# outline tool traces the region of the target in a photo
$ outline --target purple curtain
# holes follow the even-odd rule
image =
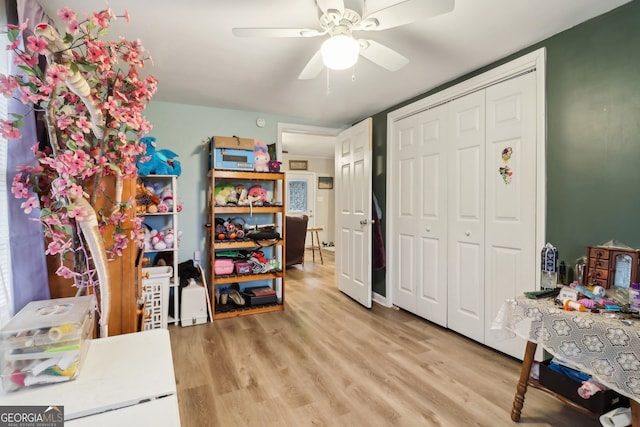
[[[22,201],[11,197],[9,203],[9,220],[12,274],[13,308],[17,312],[28,303],[35,300],[41,300],[50,298],[43,234],[41,223],[32,220],[39,217],[40,211],[35,209],[27,216],[20,206]],[[16,172],[16,167],[21,165],[36,164],[37,162],[30,148],[39,141],[35,117],[30,114],[21,130],[23,135],[21,139],[9,140],[8,149],[7,182],[10,184]],[[18,22],[29,19],[29,25],[31,29],[40,22],[51,22],[35,0],[17,0]],[[10,100],[8,107],[9,113],[24,114],[30,109],[16,100]],[[18,69],[14,66],[11,73],[17,73]]]

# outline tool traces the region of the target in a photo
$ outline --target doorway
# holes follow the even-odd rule
[[[312,211],[309,215],[309,227],[323,227],[319,235],[321,242],[335,242],[335,233],[334,229],[335,219],[335,193],[333,187],[319,186],[319,180],[329,178],[332,183],[335,170],[335,147],[337,136],[342,129],[295,124],[278,123],[278,138],[276,146],[277,158],[283,162],[282,167],[286,174],[287,185],[287,215],[302,215],[301,206],[292,207],[289,200],[291,191],[289,182],[292,178],[295,190],[305,190],[299,194],[296,191],[295,201],[301,203],[306,200]],[[289,170],[290,162],[305,165],[305,170]]]

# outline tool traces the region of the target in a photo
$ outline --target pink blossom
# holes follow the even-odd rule
[[[76,13],[72,10],[68,8],[60,8],[62,9],[58,10],[57,15],[60,17],[63,22],[68,23],[76,19]]]
[[[11,97],[14,91],[18,88],[19,84],[13,76],[7,76],[3,74],[0,74],[0,92],[6,97]]]
[[[77,127],[83,132],[88,134],[91,130],[91,125],[87,120],[86,116],[81,116],[76,122]]]
[[[60,114],[56,116],[56,120],[58,127],[60,130],[64,130],[68,128],[73,122],[73,119],[65,114]]]
[[[20,198],[25,198],[29,197],[30,193],[28,188],[21,182],[17,182],[13,181],[11,191],[15,198],[22,199]]]
[[[73,209],[67,211],[69,217],[71,218],[82,219],[85,215],[83,211],[80,207],[74,205]]]
[[[30,214],[34,208],[39,208],[39,204],[38,199],[32,196],[26,201],[21,204],[21,208],[23,209],[26,214]]]
[[[43,38],[39,38],[34,36],[29,36],[27,39],[27,47],[31,52],[40,54],[44,54],[46,50],[47,45],[48,45],[47,41]]]
[[[67,26],[67,32],[70,34],[75,35],[79,33],[80,27],[78,21],[74,20],[72,21],[70,21]]]
[[[74,272],[70,269],[67,267],[63,265],[61,265],[56,271],[56,275],[60,276],[67,279],[70,279],[74,277]]]
[[[14,122],[6,120],[0,119],[0,135],[7,139],[17,139],[21,138],[21,132],[14,126]]]
[[[55,64],[52,64],[47,68],[46,77],[47,82],[51,84],[56,84],[63,83],[67,76],[68,76],[69,72],[67,68],[63,66]]]
[[[92,19],[96,25],[102,28],[107,28],[109,24],[110,19],[112,15],[111,10],[110,8],[93,14],[93,18]]]

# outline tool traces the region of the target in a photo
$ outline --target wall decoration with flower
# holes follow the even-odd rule
[[[501,156],[504,162],[504,166],[499,167],[499,172],[505,184],[509,184],[512,180],[513,172],[509,166],[508,162],[511,158],[513,152],[512,147],[507,147],[502,150]]]
[[[100,267],[110,257],[121,255],[131,240],[142,245],[143,234],[141,219],[129,214],[132,200],[121,200],[122,179],[137,177],[136,159],[146,151],[138,139],[150,131],[151,125],[141,114],[157,89],[157,81],[153,75],[142,76],[141,71],[150,58],[139,41],[130,41],[123,39],[105,40],[113,19],[122,18],[129,23],[128,13],[116,17],[110,8],[81,17],[67,8],[59,10],[58,15],[66,27],[61,34],[50,24],[37,24],[33,33],[28,31],[26,22],[18,26],[8,26],[7,36],[21,75],[0,75],[0,92],[7,97],[13,97],[32,108],[27,115],[39,113],[47,128],[47,140],[33,141],[33,152],[38,161],[37,165],[20,167],[12,182],[12,194],[19,199],[24,199],[21,205],[27,214],[36,206],[40,207],[40,220],[47,243],[46,254],[59,256],[60,262],[56,275],[74,279],[75,285],[81,287],[98,287],[102,297],[108,301],[104,286],[108,279]],[[8,120],[0,120],[0,133],[9,139],[21,138],[20,129],[26,117],[15,115]],[[104,249],[104,230],[112,230],[113,246]],[[39,66],[40,55],[46,56],[47,67]],[[105,194],[117,195],[105,205]],[[114,182],[115,189],[105,189],[106,182]],[[69,260],[73,261],[73,268],[68,268]],[[103,315],[106,307],[101,302]],[[103,179],[113,175],[113,180]]]

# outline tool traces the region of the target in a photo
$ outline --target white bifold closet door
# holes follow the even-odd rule
[[[531,72],[486,89],[486,179],[485,230],[485,331],[489,329],[505,299],[514,297],[537,288],[536,277],[538,254],[536,239],[537,148],[536,137],[536,86],[535,73]],[[497,340],[487,331],[483,339],[486,345],[521,359],[524,354],[524,341],[520,339]],[[506,165],[513,174],[506,182],[498,171]],[[510,154],[503,157],[504,149],[509,149]]]
[[[443,105],[411,116],[399,122],[393,141],[397,162],[393,172],[393,182],[399,183],[393,190],[398,203],[389,209],[395,226],[396,251],[390,254],[392,264],[400,267],[393,270],[394,304],[440,325],[447,326],[447,193],[446,189],[447,163],[447,106]]]
[[[495,341],[488,331],[502,303],[528,290],[536,290],[536,198],[537,188],[536,81],[534,71],[476,91],[427,110],[410,115],[395,122],[390,147],[390,189],[392,205],[388,206],[391,234],[390,275],[394,304],[418,315],[513,356],[522,358],[524,345],[521,340]],[[512,175],[504,175],[505,166]]]
[[[449,103],[450,132],[449,136],[448,191],[448,327],[482,343],[484,336],[484,294],[485,290],[484,275],[484,247],[485,237],[484,228],[485,210],[485,91],[481,90],[453,101]]]

